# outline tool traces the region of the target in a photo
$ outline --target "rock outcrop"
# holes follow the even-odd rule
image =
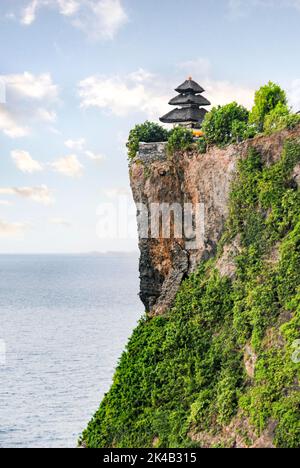
[[[167,154],[166,143],[142,143],[138,154],[130,166],[130,176],[133,195],[135,202],[146,207],[149,214],[149,227],[151,223],[151,204],[181,205],[183,211],[185,204],[203,204],[204,212],[204,236],[203,243],[195,248],[188,246],[189,234],[185,231],[180,238],[173,236],[166,238],[161,233],[155,238],[151,237],[151,232],[145,239],[145,233],[139,228],[140,239],[139,244],[141,253],[140,266],[140,297],[149,315],[157,315],[165,313],[171,306],[182,280],[192,272],[200,261],[208,258],[215,254],[217,244],[222,235],[229,210],[229,196],[231,184],[236,172],[238,159],[247,156],[249,148],[254,147],[262,154],[265,162],[269,164],[279,159],[286,139],[300,136],[299,127],[292,131],[286,130],[268,137],[261,137],[222,149],[214,147],[205,154],[200,154],[196,149],[184,152],[178,152],[171,157]],[[234,263],[231,258],[238,252],[238,239],[234,246],[228,247],[217,266],[222,274],[234,275]],[[294,173],[295,181],[299,184],[299,166]]]
[[[299,363],[297,358],[300,312],[299,280],[300,274],[300,207],[299,199],[300,126],[292,130],[280,132],[268,137],[260,137],[224,149],[212,148],[205,154],[199,154],[195,145],[188,151],[168,155],[165,144],[141,144],[139,155],[130,164],[131,185],[137,208],[141,255],[140,264],[141,288],[140,294],[149,316],[138,324],[122,357],[111,388],[82,436],[81,444],[91,448],[129,447],[142,448],[194,447],[209,448],[298,448],[300,444],[299,409]],[[189,227],[179,222],[183,214],[191,221],[191,206],[196,215]]]

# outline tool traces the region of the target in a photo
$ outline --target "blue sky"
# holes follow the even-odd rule
[[[157,120],[168,108],[167,102],[174,94],[174,88],[190,75],[206,88],[206,95],[214,105],[237,101],[249,107],[253,99],[254,90],[271,79],[284,87],[295,110],[300,109],[300,63],[298,59],[300,0],[184,0],[27,0],[2,0],[0,6],[0,165],[0,253],[25,252],[80,252],[118,250],[136,250],[136,237],[120,239],[111,234],[105,240],[96,234],[100,208],[105,202],[118,205],[120,197],[130,196],[125,143],[130,127],[147,119]],[[134,232],[134,210],[130,205],[131,228]]]

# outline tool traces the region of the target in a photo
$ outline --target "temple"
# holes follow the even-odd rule
[[[202,94],[205,90],[190,77],[175,90],[179,95],[170,100],[169,104],[173,106],[180,106],[160,118],[160,122],[175,124],[190,128],[201,128],[202,123],[207,112],[207,111],[200,106],[208,106],[211,104]]]

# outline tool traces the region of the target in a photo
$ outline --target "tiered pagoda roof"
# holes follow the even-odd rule
[[[160,121],[164,123],[171,123],[194,126],[201,126],[207,111],[199,106],[208,106],[211,104],[205,97],[201,95],[204,91],[202,87],[190,78],[174,90],[180,94],[169,101],[169,104],[175,106],[181,106],[181,108],[176,108],[160,118]]]
[[[199,84],[192,80],[192,77],[189,77],[186,81],[174,90],[181,94],[184,93],[202,94],[205,91]]]

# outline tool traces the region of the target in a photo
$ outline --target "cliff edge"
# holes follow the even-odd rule
[[[237,173],[237,161],[246,158],[251,148],[261,153],[263,162],[269,165],[276,162],[281,156],[286,139],[299,136],[300,132],[299,128],[291,132],[285,131],[266,137],[261,137],[222,149],[214,147],[201,155],[196,149],[167,155],[167,143],[141,143],[138,154],[130,166],[130,180],[134,200],[137,205],[142,204],[148,212],[149,230],[145,239],[145,231],[139,224],[140,271],[140,297],[149,315],[160,315],[169,310],[173,303],[182,280],[196,269],[200,262],[208,259],[216,254],[217,246],[222,236],[229,213],[229,196],[232,182]],[[203,204],[204,239],[200,246],[186,248],[186,243],[190,240],[183,231],[181,238],[176,238],[171,228],[171,238],[166,238],[160,233],[155,239],[151,234],[151,206],[157,204],[166,204],[171,208],[178,203],[183,210],[184,205],[189,203],[193,206]],[[223,260],[221,268],[227,268]]]
[[[132,191],[137,205],[141,255],[140,265],[141,297],[147,312],[133,333],[116,371],[111,389],[105,396],[99,409],[83,434],[81,444],[88,447],[136,448],[140,447],[263,448],[299,448],[300,442],[300,145],[300,126],[291,131],[286,130],[267,137],[260,137],[222,149],[212,148],[205,154],[199,154],[196,149],[168,155],[164,144],[141,145],[139,153],[130,166]],[[171,215],[171,227],[175,228],[182,208],[200,206],[201,240],[195,244],[194,220],[189,229],[167,236],[156,226],[155,236],[148,234],[153,220],[161,217],[161,213],[151,209],[162,205],[179,210]]]

